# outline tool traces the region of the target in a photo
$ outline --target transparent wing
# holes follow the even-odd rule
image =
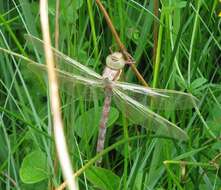
[[[52,47],[53,54],[57,63],[58,68],[61,70],[63,70],[74,74],[77,75],[83,76],[92,79],[100,79],[102,78],[101,75],[100,75],[91,69],[78,62],[73,59],[62,53],[56,49]],[[29,34],[25,35],[26,40],[32,44],[37,50],[38,53],[42,56],[44,56],[44,42],[38,38],[33,36]]]
[[[72,95],[75,99],[79,99],[82,98],[85,100],[91,100],[95,98],[97,95],[97,99],[102,98],[103,98],[104,94],[104,84],[102,80],[98,80],[88,79],[84,77],[76,75],[73,75],[64,71],[59,70],[55,69],[58,78],[59,86],[60,90],[62,90],[68,94]],[[41,64],[31,63],[29,63],[29,68],[33,71],[38,73],[38,76],[40,73],[43,77],[47,75],[47,67]]]
[[[198,99],[192,95],[191,94],[173,90],[161,89],[155,89],[147,87],[143,87],[139,85],[121,82],[115,82],[114,85],[115,88],[121,91],[128,96],[132,98],[146,107],[150,107],[151,109],[168,110],[175,110],[189,109],[193,107],[194,106],[194,102],[198,102]]]
[[[177,126],[149,109],[120,91],[116,89],[113,90],[114,94],[113,99],[116,105],[126,116],[129,120],[136,124],[138,124],[144,127],[148,130],[154,131],[159,135],[170,137],[181,140],[185,140],[184,141],[188,139],[186,132],[181,129]]]
[[[153,109],[171,110],[180,109],[188,109],[193,107],[193,101],[198,101],[195,97],[190,94],[172,90],[160,89],[153,89],[133,84],[117,82],[113,85],[120,90],[121,90],[127,95],[134,99],[145,106],[149,106]],[[85,66],[67,56],[52,47],[53,52],[57,62],[62,67],[58,67],[62,70],[64,70],[79,76],[83,76],[89,79],[102,79],[102,76]],[[39,52],[44,56],[43,49],[44,42],[41,40],[31,35],[26,35],[27,40],[33,43]]]
[[[144,126],[148,129],[155,131],[159,134],[182,140],[189,139],[185,132],[172,123],[157,114],[153,112],[149,109],[132,98],[121,92],[118,88],[123,88],[123,84],[127,83],[123,83],[117,86],[117,83],[113,83],[114,88],[113,89],[113,98],[117,107],[123,112],[124,112],[129,119],[135,123]],[[75,95],[78,97],[86,96],[87,97],[91,95],[94,97],[94,93],[99,98],[104,96],[105,82],[99,79],[88,79],[84,77],[70,74],[61,70],[55,69],[58,77],[59,77],[60,87],[68,93]],[[30,71],[36,72],[39,77],[45,76],[47,69],[45,65],[39,64],[28,58],[16,53],[0,48],[3,51],[11,55],[21,59],[25,63],[24,65],[28,67]],[[138,86],[128,85],[126,90],[124,89],[125,92],[135,92],[139,94],[144,94],[140,93],[141,89],[145,90]],[[161,95],[153,91],[147,95],[152,94],[157,95],[157,97]]]
[[[97,96],[97,99],[104,97],[104,87],[105,85],[103,80],[97,79],[92,79],[76,75],[73,75],[67,72],[58,69],[54,69],[57,75],[59,83],[59,88],[69,94],[79,99],[79,98],[83,97],[85,99],[91,99],[91,100]],[[20,60],[25,63],[21,65],[26,67],[29,72],[35,73],[39,80],[40,79],[44,79],[44,77],[47,77],[47,68],[46,66],[42,64],[38,64],[38,63],[26,57],[11,51],[1,48],[0,49],[0,50],[5,51],[4,52],[9,54],[20,59]]]

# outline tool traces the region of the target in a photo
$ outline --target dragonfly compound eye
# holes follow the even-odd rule
[[[117,70],[119,70],[123,68],[125,64],[125,60],[122,53],[118,52],[115,52],[107,56],[106,60],[106,64],[109,68]]]

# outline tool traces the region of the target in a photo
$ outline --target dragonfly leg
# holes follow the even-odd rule
[[[135,61],[132,55],[130,53],[129,54],[127,50],[123,50],[123,52],[122,52],[125,57],[127,60],[126,59],[126,64],[131,65],[131,64],[135,64]]]
[[[113,54],[112,46],[110,46],[109,49],[110,53]]]

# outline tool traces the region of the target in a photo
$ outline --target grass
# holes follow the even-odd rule
[[[122,113],[118,112],[113,105],[105,145],[106,149],[102,152],[103,158],[102,168],[98,168],[92,165],[96,159],[97,125],[102,104],[101,93],[89,97],[92,101],[87,101],[83,98],[72,94],[73,90],[68,86],[63,86],[69,93],[61,91],[62,113],[68,145],[74,169],[79,176],[78,181],[80,189],[133,189],[219,189],[221,185],[220,161],[221,91],[220,53],[221,45],[219,9],[221,4],[217,1],[205,1],[201,0],[193,1],[168,0],[160,3],[160,18],[155,18],[153,12],[153,0],[140,1],[128,0],[112,1],[108,0],[103,2],[109,13],[124,44],[137,62],[137,67],[149,85],[158,88],[165,88],[188,92],[194,95],[200,100],[198,108],[190,110],[166,112],[160,113],[165,117],[178,125],[188,133],[189,139],[186,143],[161,137],[157,137],[138,126],[131,126]],[[0,189],[49,189],[62,183],[61,169],[55,176],[53,162],[55,156],[47,85],[42,74],[26,67],[21,60],[12,58],[1,52],[0,57],[0,182]],[[101,13],[93,1],[61,1],[59,50],[101,74],[104,67],[105,58],[109,53],[109,46],[117,49],[111,34]],[[39,50],[33,52],[33,46],[27,44],[24,38],[24,33],[30,33],[41,38],[40,20],[38,14],[38,2],[22,1],[0,1],[0,46],[43,63]],[[159,26],[158,50],[156,57],[156,68],[153,64],[153,24],[154,18],[158,20]],[[54,41],[55,3],[49,3],[49,9],[51,37]],[[127,67],[123,74],[123,80],[134,83],[138,83],[137,78]],[[34,157],[30,158],[30,154],[36,151],[40,152],[38,158]],[[61,64],[62,69],[72,72],[66,65]],[[40,163],[40,172],[35,163]]]

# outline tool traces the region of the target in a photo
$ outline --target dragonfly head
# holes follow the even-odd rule
[[[106,65],[110,68],[115,70],[119,70],[123,69],[124,66],[126,62],[124,58],[122,53],[120,52],[115,52],[107,56],[106,61]]]

